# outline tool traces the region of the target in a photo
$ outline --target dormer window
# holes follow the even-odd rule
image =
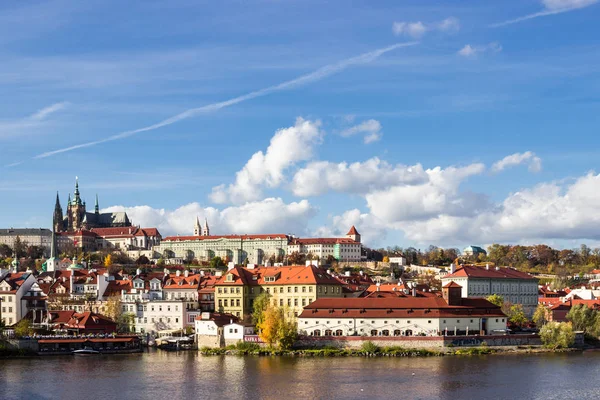
[[[226,279],[226,281],[231,282],[233,282],[234,278],[233,274],[227,274]]]

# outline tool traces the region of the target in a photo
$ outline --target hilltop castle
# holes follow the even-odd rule
[[[76,178],[75,190],[73,199],[71,199],[71,195],[69,194],[65,216],[60,203],[58,191],[57,194],[53,217],[53,227],[55,232],[69,232],[78,231],[82,229],[88,230],[94,228],[119,227],[127,227],[132,225],[126,213],[125,212],[105,213],[100,213],[99,209],[98,196],[96,196],[94,212],[86,212],[86,202],[81,200],[78,183],[78,179]]]

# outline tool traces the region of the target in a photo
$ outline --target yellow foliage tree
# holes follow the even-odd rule
[[[389,256],[385,255],[387,256],[384,256],[382,262],[387,263],[391,262],[390,261]]]
[[[104,261],[104,265],[105,267],[109,267],[113,265],[112,258],[111,254],[109,254],[105,257]]]
[[[257,324],[259,331],[259,335],[262,340],[270,346],[276,345],[281,348],[286,349],[292,346],[296,338],[297,328],[295,320],[290,318],[286,318],[286,311],[283,307],[269,306],[263,311],[262,321]]]

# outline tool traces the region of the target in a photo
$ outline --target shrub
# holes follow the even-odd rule
[[[260,350],[260,346],[259,345],[255,343],[245,342],[240,341],[235,345],[235,349],[239,350],[240,351],[244,351],[251,352]]]
[[[361,349],[364,353],[371,354],[379,353],[380,351],[380,347],[375,344],[371,341],[367,341],[362,344]]]

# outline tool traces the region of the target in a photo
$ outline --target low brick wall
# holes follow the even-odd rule
[[[383,337],[379,336],[375,337],[351,336],[341,337],[300,337],[294,345],[299,348],[317,348],[329,346],[340,348],[360,348],[365,342],[370,341],[381,347],[392,346],[420,349],[440,349],[448,347],[469,347],[486,345],[489,346],[538,346],[542,344],[538,335],[504,335],[476,336],[472,335],[470,336],[447,336],[421,337],[417,336],[409,337]]]

